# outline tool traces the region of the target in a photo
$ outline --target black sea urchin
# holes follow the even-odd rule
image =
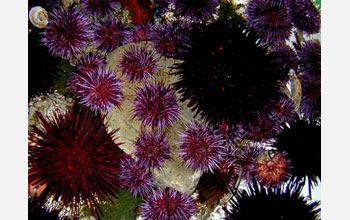
[[[149,220],[189,220],[191,216],[195,214],[197,210],[197,206],[195,201],[191,197],[184,193],[182,193],[172,188],[159,189],[161,190],[154,191],[144,200],[140,207],[141,211],[140,214],[145,217]]]
[[[275,188],[277,189],[260,187],[255,183],[247,187],[249,188],[238,191],[237,195],[230,200],[231,210],[225,210],[229,216],[224,219],[231,220],[251,220],[249,219],[290,220],[300,219],[307,220],[316,220],[320,211],[319,207],[319,202],[314,202],[310,203],[301,195],[302,187],[299,185],[288,185],[284,188]]]
[[[283,126],[283,131],[277,136],[277,140],[274,145],[279,151],[283,151],[287,152],[292,167],[291,172],[291,178],[297,182],[304,181],[306,176],[310,179],[313,184],[317,184],[319,178],[321,178],[321,127],[317,123],[313,121],[309,122],[301,119],[297,119],[289,123],[288,127],[285,123]]]
[[[216,7],[220,4],[218,0],[173,0],[173,2],[175,6],[175,10],[178,14],[189,18],[195,20],[201,20],[210,18],[215,12]]]
[[[42,123],[42,128],[34,127],[32,132],[29,133],[29,162],[30,166],[28,182],[32,184],[47,184],[47,186],[38,198],[39,201],[44,202],[51,198],[65,206],[70,206],[71,217],[78,217],[80,207],[84,204],[89,210],[92,209],[94,215],[98,216],[102,215],[98,202],[101,199],[106,199],[110,196],[115,196],[122,183],[117,175],[120,171],[120,160],[125,157],[119,147],[120,143],[115,143],[114,135],[116,130],[110,132],[106,131],[108,127],[103,123],[105,116],[95,116],[85,108],[81,110],[73,107],[65,113],[55,112],[54,117],[50,119],[46,119],[38,112],[37,114]]]
[[[49,19],[49,24],[45,28],[43,35],[42,41],[44,45],[48,46],[49,50],[55,55],[62,56],[60,57],[71,59],[83,51],[83,47],[87,44],[89,37],[91,37],[91,32],[89,28],[89,22],[84,13],[81,9],[64,9],[62,7],[56,8],[51,12]]]
[[[285,77],[286,73],[280,70],[279,66],[274,64],[271,54],[267,54],[267,49],[257,45],[257,38],[239,26],[221,22],[215,22],[206,26],[202,26],[202,29],[191,32],[190,39],[188,46],[183,54],[183,62],[175,66],[180,80],[173,84],[177,90],[182,94],[182,101],[189,99],[190,101],[188,105],[194,111],[213,125],[220,125],[224,122],[229,125],[239,124],[241,121],[245,127],[251,123],[257,124],[258,113],[261,115],[267,115],[270,111],[268,104],[275,98],[279,96],[279,89],[277,85],[278,80]]]

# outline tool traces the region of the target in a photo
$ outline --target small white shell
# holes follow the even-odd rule
[[[47,11],[43,8],[39,6],[34,6],[36,7],[31,8],[29,14],[29,18],[32,24],[37,27],[40,28],[44,28],[48,23],[48,15]]]

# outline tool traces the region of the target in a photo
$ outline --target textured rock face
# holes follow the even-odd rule
[[[178,102],[182,109],[180,119],[173,125],[164,132],[168,135],[172,153],[172,159],[166,162],[164,166],[160,169],[155,169],[153,173],[156,184],[161,187],[169,186],[174,188],[189,195],[193,193],[201,175],[201,173],[185,167],[180,157],[178,157],[177,146],[178,137],[179,133],[183,131],[184,125],[194,120],[199,120],[198,118],[194,119],[194,113],[187,107],[187,102]],[[143,86],[145,82],[135,83],[130,83],[124,79],[121,72],[117,71],[117,76],[121,77],[125,83],[123,89],[125,99],[122,104],[121,109],[114,109],[108,112],[106,120],[110,127],[110,129],[115,129],[120,128],[116,134],[119,138],[118,141],[125,143],[120,147],[128,154],[132,154],[134,147],[133,145],[142,129],[150,132],[150,127],[146,126],[142,126],[140,121],[134,120],[131,115],[133,106],[132,102],[135,97],[135,88]],[[176,76],[168,74],[175,70],[170,68],[177,60],[162,57],[157,59],[157,64],[159,69],[155,74],[153,78],[146,81],[163,81],[167,85],[171,84],[177,80]],[[117,70],[119,62],[122,57],[125,50],[135,43],[131,43],[120,47],[111,53],[110,53],[107,59],[107,66],[112,70]],[[144,45],[148,42],[142,42],[139,44]],[[149,49],[153,46],[148,45]],[[178,99],[180,97],[177,93]]]

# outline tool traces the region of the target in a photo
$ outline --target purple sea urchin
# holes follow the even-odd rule
[[[180,22],[171,22],[173,23],[163,24],[156,26],[153,30],[153,37],[151,41],[158,53],[168,58],[177,58],[182,51],[182,46],[181,46],[184,42],[184,32],[185,28],[182,26]]]
[[[295,219],[314,220],[318,219],[317,216],[320,211],[319,207],[319,202],[314,202],[310,203],[301,195],[302,189],[301,185],[293,185],[289,184],[285,187],[277,188],[276,189],[272,188],[259,187],[255,182],[253,185],[249,185],[247,189],[242,189],[238,191],[237,195],[230,200],[230,210],[225,210],[228,215],[225,219],[230,220],[264,219],[275,220],[286,219],[290,220]]]
[[[321,83],[320,76],[312,76],[304,74],[305,75],[300,76],[300,79],[302,87],[302,97],[300,105],[300,112],[304,114],[306,118],[310,119],[311,120],[318,120],[321,116]]]
[[[128,80],[135,83],[136,82],[142,81],[148,78],[153,76],[154,72],[158,69],[156,61],[155,53],[151,50],[144,47],[138,45],[134,45],[124,53],[119,65],[119,69]]]
[[[272,51],[271,54],[273,58],[275,63],[279,66],[282,71],[286,71],[287,72],[291,69],[292,69],[296,70],[297,64],[298,59],[296,54],[292,48],[290,46],[286,45],[280,45],[272,49]]]
[[[89,107],[95,111],[105,111],[111,109],[109,108],[117,107],[119,108],[124,97],[122,91],[122,83],[112,71],[101,66],[97,69],[84,73],[85,74],[74,73],[71,77],[68,84],[70,89],[74,96],[81,99],[80,103],[85,105]]]
[[[182,193],[172,188],[165,188],[167,189],[162,189],[155,191],[147,197],[146,197],[140,207],[141,211],[140,214],[150,220],[160,220],[158,219],[167,220],[188,220],[191,216],[195,214],[197,210],[197,206],[195,201],[191,197],[184,193]]]
[[[161,129],[166,128],[173,123],[178,119],[181,112],[181,107],[177,104],[177,100],[175,95],[175,91],[168,86],[165,86],[164,83],[151,83],[153,84],[147,82],[143,88],[136,88],[136,97],[133,102],[134,106],[133,113],[133,117],[145,124],[151,125],[152,129],[156,128]]]
[[[245,32],[241,26],[233,24],[217,21],[194,31],[189,37],[190,41],[182,56],[184,61],[175,66],[176,70],[175,74],[179,76],[179,81],[174,83],[175,88],[183,95],[181,101],[189,100],[188,108],[189,107],[212,125],[217,125],[221,126],[224,122],[229,126],[236,125],[242,123],[245,129],[251,124],[258,124],[258,114],[266,116],[270,111],[268,103],[280,96],[280,90],[277,82],[285,77],[287,73],[280,70],[279,66],[274,63],[271,55],[267,53],[267,49],[257,45],[257,38],[249,32]]]
[[[320,79],[321,71],[321,45],[319,41],[307,41],[302,43],[300,50],[297,51],[300,59],[299,61],[300,63],[300,71],[305,74],[310,74],[308,75],[319,77]]]
[[[118,2],[114,0],[82,0],[81,3],[82,8],[90,14],[91,14],[95,17],[105,16],[112,13],[116,10],[120,8],[120,5],[118,5]]]
[[[292,21],[294,25],[297,29],[305,32],[308,34],[313,34],[319,32],[320,29],[321,19],[320,11],[315,7],[314,3],[310,0],[291,0],[289,4],[290,16],[292,17]]]
[[[116,18],[109,17],[109,18],[104,19],[94,24],[94,39],[93,44],[99,49],[106,53],[111,51],[117,48],[122,45],[126,42],[129,35],[129,32],[126,25],[125,25],[120,21]]]
[[[150,23],[145,23],[147,24],[134,25],[130,32],[131,40],[128,41],[133,42],[150,41],[152,38],[152,36],[154,25]]]
[[[295,110],[295,103],[285,95],[283,96],[271,106],[271,112],[269,116],[272,121],[281,122],[287,122],[293,120],[297,116]]]
[[[173,0],[173,2],[175,6],[175,10],[179,15],[183,16],[188,17],[194,20],[202,20],[210,18],[215,12],[216,8],[219,4],[219,0]]]
[[[224,150],[224,140],[222,136],[212,129],[203,124],[192,123],[192,124],[186,126],[184,133],[180,134],[179,147],[179,154],[185,162],[186,167],[190,167],[196,170],[204,172],[213,172],[214,169],[219,167],[219,163],[222,158]]]
[[[283,151],[287,152],[292,167],[291,171],[292,179],[298,182],[305,181],[305,177],[308,177],[313,184],[317,184],[319,178],[321,178],[321,126],[317,125],[317,123],[313,121],[308,122],[300,119],[296,119],[295,121],[290,122],[288,127],[285,123],[283,126],[283,130],[277,137],[276,143],[273,144],[279,151],[283,152]]]
[[[36,201],[39,202],[46,202],[49,198],[71,208],[70,212],[72,217],[78,217],[80,208],[84,204],[96,217],[102,215],[97,199],[105,199],[109,196],[115,196],[122,184],[117,175],[120,171],[120,159],[124,158],[122,152],[119,148],[120,143],[115,143],[113,136],[117,130],[107,132],[108,127],[103,123],[105,115],[94,116],[86,107],[79,111],[78,107],[74,107],[65,113],[55,112],[54,117],[46,120],[38,111],[38,116],[42,122],[43,128],[34,127],[32,132],[29,133],[29,158],[30,170],[28,178],[28,182],[34,185],[41,184],[48,184]]]
[[[127,158],[121,161],[121,169],[120,178],[123,180],[127,187],[134,196],[140,195],[144,196],[151,192],[151,188],[154,187],[153,179],[151,170],[147,167],[143,166],[132,158]]]
[[[168,141],[169,137],[159,132],[152,132],[150,133],[142,132],[136,141],[135,146],[135,155],[138,159],[138,162],[142,164],[145,167],[154,168],[158,168],[163,166],[164,161],[170,159],[170,146]]]
[[[89,37],[91,37],[91,32],[89,28],[89,22],[85,16],[84,12],[79,9],[64,9],[61,7],[52,10],[49,17],[49,23],[44,30],[42,40],[43,44],[47,46],[52,54],[60,56],[64,58],[71,59],[83,51],[83,48],[88,42]]]
[[[103,56],[96,54],[88,54],[81,57],[81,58],[77,60],[77,62],[75,66],[76,71],[80,73],[84,73],[86,72],[93,71],[99,67],[100,66],[104,65],[104,63],[105,61]]]
[[[254,179],[256,162],[258,157],[264,150],[262,147],[256,144],[252,144],[245,147],[241,150],[239,160],[241,167],[241,174],[240,176],[249,183],[250,182]]]
[[[259,155],[255,164],[255,177],[261,185],[269,187],[278,187],[289,179],[291,175],[290,172],[290,162],[287,158],[287,153],[285,152],[279,153],[281,152],[276,152],[272,153],[271,151],[266,151]]]
[[[280,43],[289,38],[291,32],[292,26],[291,19],[288,13],[288,10],[286,0],[277,1],[275,0],[249,0],[247,7],[247,16],[249,28],[253,30],[261,38],[262,42],[270,44],[276,44]]]

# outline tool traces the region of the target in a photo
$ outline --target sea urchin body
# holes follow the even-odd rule
[[[42,122],[43,128],[34,127],[33,132],[29,133],[29,158],[30,170],[28,180],[30,184],[48,184],[38,199],[45,200],[52,197],[54,201],[60,200],[64,206],[71,206],[71,216],[77,217],[82,201],[90,209],[92,209],[95,216],[101,215],[97,199],[104,199],[108,196],[115,196],[118,189],[122,186],[120,180],[117,175],[120,171],[120,161],[123,157],[122,152],[119,148],[120,143],[115,144],[113,136],[116,131],[107,132],[107,126],[103,123],[105,116],[95,116],[85,108],[80,111],[76,108],[72,108],[64,114],[57,111],[52,119],[45,119],[40,113],[36,113]]]
[[[89,23],[83,11],[79,9],[71,9],[55,8],[50,14],[49,19],[49,23],[46,27],[43,33],[42,41],[44,45],[48,46],[49,50],[55,55],[62,56],[60,57],[71,59],[83,51],[83,48],[88,42],[89,37],[91,37],[91,32],[89,28]]]
[[[141,205],[141,210],[140,214],[150,220],[188,220],[191,216],[195,214],[197,210],[197,206],[195,201],[190,197],[184,193],[182,193],[172,188],[168,188],[164,189],[161,189],[157,191],[153,191],[153,193],[148,196]]]
[[[222,158],[224,151],[224,141],[222,136],[214,131],[203,124],[192,123],[186,127],[184,133],[180,134],[179,149],[180,153],[179,154],[185,162],[186,166],[204,172],[213,171],[214,169],[219,167],[219,162]]]
[[[177,100],[175,95],[175,91],[168,86],[166,86],[162,83],[148,83],[142,88],[136,88],[136,97],[133,103],[135,106],[133,111],[133,115],[136,119],[140,120],[145,124],[151,125],[152,129],[156,128],[161,129],[166,128],[177,120],[181,111],[181,107],[177,104]]]

